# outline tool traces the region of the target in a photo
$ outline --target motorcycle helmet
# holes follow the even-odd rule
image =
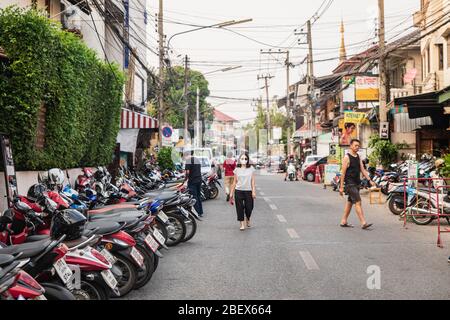
[[[75,240],[80,238],[84,230],[84,227],[87,221],[86,217],[81,213],[74,209],[68,209],[59,212],[53,216],[50,231],[51,237],[54,239],[59,239],[62,235],[66,235],[65,241]]]
[[[43,184],[33,184],[28,190],[27,195],[27,199],[31,201],[36,203],[40,203],[43,199],[44,200],[46,195],[47,189]]]
[[[59,186],[63,185],[65,178],[64,173],[61,169],[57,168],[52,169],[48,170],[47,175],[48,173],[48,181],[50,185],[54,185]]]
[[[441,167],[444,163],[445,165],[445,161],[442,159],[437,159],[435,162],[435,167],[437,168]]]

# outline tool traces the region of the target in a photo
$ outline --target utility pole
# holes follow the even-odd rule
[[[294,66],[290,63],[290,54],[289,50],[285,51],[277,50],[279,51],[266,50],[268,51],[261,50],[261,54],[286,54],[285,67],[286,65],[286,110],[288,118],[289,118],[290,112],[290,93],[289,89],[290,85],[290,68]],[[288,152],[289,154],[291,149],[290,132],[291,127],[288,127],[287,130],[287,138]],[[294,120],[295,122],[295,117]]]
[[[195,134],[196,134],[195,138],[197,142],[197,147],[201,147],[201,139],[202,135],[200,131],[200,114],[199,110],[200,104],[200,91],[199,87],[197,87],[196,98],[196,130]]]
[[[308,52],[309,50],[308,57],[308,77],[309,93],[310,91],[309,97],[309,101],[311,112],[311,127],[312,137],[316,136],[315,109],[313,104],[314,86],[314,72],[313,59],[312,40],[311,23],[309,19],[307,22],[307,32]]]
[[[274,77],[269,74],[268,75],[264,75],[262,76],[258,75],[257,79],[260,80],[260,79],[264,79],[265,81],[266,101],[267,113],[267,126],[269,142],[272,138],[271,129],[271,121],[270,110],[269,93],[269,89],[268,80],[274,78]]]
[[[188,131],[188,119],[189,103],[188,90],[189,72],[188,61],[189,63],[188,57],[186,54],[185,59],[185,69],[184,90],[184,97],[186,105],[185,104],[184,111],[184,139],[185,143],[187,143]]]
[[[307,39],[307,43],[301,42],[299,40],[298,44],[308,44],[307,67],[307,77],[306,77],[308,88],[308,103],[311,115],[309,121],[308,119],[311,135],[312,138],[316,136],[315,114],[313,97],[314,93],[314,69],[313,60],[312,39],[311,22],[309,19],[306,24],[307,24],[307,33],[303,32],[303,28],[300,33],[294,33],[297,35],[306,35]]]
[[[378,0],[379,14],[379,32],[378,30],[379,38],[379,48],[380,52],[379,65],[379,77],[380,75],[379,84],[379,112],[380,122],[387,122],[387,113],[386,102],[387,98],[386,85],[387,80],[386,73],[385,48],[385,27],[384,4],[384,0]]]
[[[165,83],[164,76],[164,58],[165,54],[164,45],[163,20],[163,0],[159,0],[158,26],[159,42],[159,80],[158,109],[158,122],[159,132],[158,136],[159,141],[159,145],[161,145],[162,139],[162,135],[161,130],[162,126],[162,122],[164,118],[163,111],[164,113],[164,81]]]
[[[289,51],[290,50],[286,51],[286,59],[285,63],[286,67],[286,108],[287,116],[289,119],[290,113],[290,93],[289,89],[290,83],[290,62]],[[287,155],[291,154],[291,130],[290,126],[288,126],[287,131]],[[295,117],[294,120],[295,122]]]

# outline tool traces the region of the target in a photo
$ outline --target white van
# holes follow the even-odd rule
[[[210,161],[211,162],[213,158],[213,152],[211,148],[195,148],[191,149],[194,151],[194,156],[200,158],[208,158]]]

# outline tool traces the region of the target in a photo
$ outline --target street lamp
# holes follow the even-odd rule
[[[204,73],[202,74],[205,75],[218,72],[225,72],[237,69],[242,68],[241,64],[240,66],[229,67],[217,70]]]
[[[220,28],[227,27],[233,25],[245,23],[253,21],[254,20],[250,18],[250,19],[239,20],[237,21],[233,20],[220,23],[207,26],[205,26],[189,30],[181,32],[175,34],[170,37],[167,44],[167,47],[170,51],[170,43],[172,39],[176,36],[204,29],[211,28]]]

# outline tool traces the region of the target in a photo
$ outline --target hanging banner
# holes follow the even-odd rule
[[[341,166],[338,164],[328,164],[324,166],[324,184],[327,185],[331,185],[333,179],[336,175],[338,173],[341,171]]]
[[[405,84],[413,84],[413,82],[417,75],[417,69],[413,68],[414,69],[408,69],[405,74],[403,79]]]
[[[357,125],[353,122],[346,122],[345,119],[340,119],[339,122],[339,145],[342,146],[349,146],[352,139],[357,139],[358,135],[357,129]]]
[[[346,103],[355,103],[355,77],[353,76],[344,76],[342,80],[342,87],[346,89],[343,90],[343,102]]]
[[[379,101],[379,81],[378,77],[368,76],[357,76],[355,80],[355,93],[357,101]]]
[[[275,140],[280,140],[282,137],[282,128],[280,127],[276,127],[272,128],[272,139]]]
[[[344,115],[344,121],[345,123],[364,124],[370,124],[367,118],[366,117],[366,113],[362,112],[345,112]]]

